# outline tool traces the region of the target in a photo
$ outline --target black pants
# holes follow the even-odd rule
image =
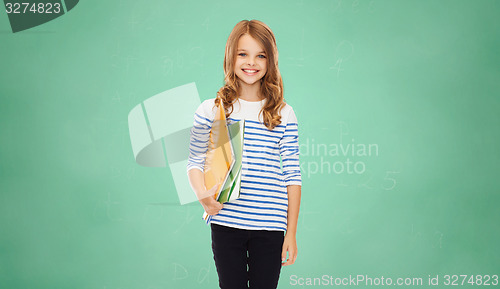
[[[284,231],[251,230],[239,229],[215,224],[211,224],[212,248],[217,271],[219,278],[219,285],[221,289],[241,289],[245,288],[266,289],[274,289],[277,287],[281,268],[281,254],[284,237]]]

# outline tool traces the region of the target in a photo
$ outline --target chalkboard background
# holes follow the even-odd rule
[[[126,117],[133,107],[160,92],[195,81],[201,101],[213,97],[224,81],[222,66],[226,40],[235,23],[243,19],[258,19],[268,24],[276,35],[285,90],[285,99],[294,109],[299,121],[302,179],[302,200],[297,234],[298,258],[294,265],[282,268],[279,288],[305,288],[309,278],[365,276],[375,278],[421,278],[426,288],[429,277],[438,277],[442,286],[446,275],[500,275],[499,149],[500,145],[500,40],[499,1],[374,1],[353,0],[307,1],[82,1],[66,15],[28,30],[12,33],[5,11],[0,11],[0,125],[1,129],[0,196],[0,288],[94,288],[98,289],[219,288],[211,248],[209,227],[201,221],[202,207],[198,202],[180,206],[169,168],[142,167],[134,161]]]

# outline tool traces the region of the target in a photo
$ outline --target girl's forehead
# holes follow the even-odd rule
[[[265,51],[262,47],[259,42],[249,35],[245,34],[240,37],[240,38],[238,42],[237,49],[240,50],[250,50],[257,51],[258,53],[262,53]]]

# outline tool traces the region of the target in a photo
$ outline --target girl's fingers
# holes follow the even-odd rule
[[[282,255],[282,262],[286,262],[281,264],[283,265],[281,266],[286,266],[294,264],[297,257],[297,251],[292,249],[293,248],[286,247],[288,248],[283,248]],[[286,257],[286,254],[288,250],[289,257],[287,261]]]
[[[282,262],[285,262],[286,260],[287,252],[287,248],[283,247],[282,252],[282,257],[281,255],[282,259]]]

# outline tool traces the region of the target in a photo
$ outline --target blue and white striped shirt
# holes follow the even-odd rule
[[[281,124],[270,131],[262,122],[262,115],[259,116],[259,112],[266,100],[258,101],[246,101],[239,98],[233,105],[233,110],[228,120],[228,125],[245,118],[244,140],[242,162],[240,198],[225,203],[217,215],[209,216],[207,222],[226,226],[251,230],[263,230],[286,231],[287,225],[288,196],[286,186],[291,185],[301,185],[301,175],[299,163],[298,123],[292,107],[288,104],[281,110]],[[186,170],[197,169],[203,171],[211,126],[217,109],[214,105],[215,97],[204,101],[198,108],[195,113],[189,148],[190,153]]]

